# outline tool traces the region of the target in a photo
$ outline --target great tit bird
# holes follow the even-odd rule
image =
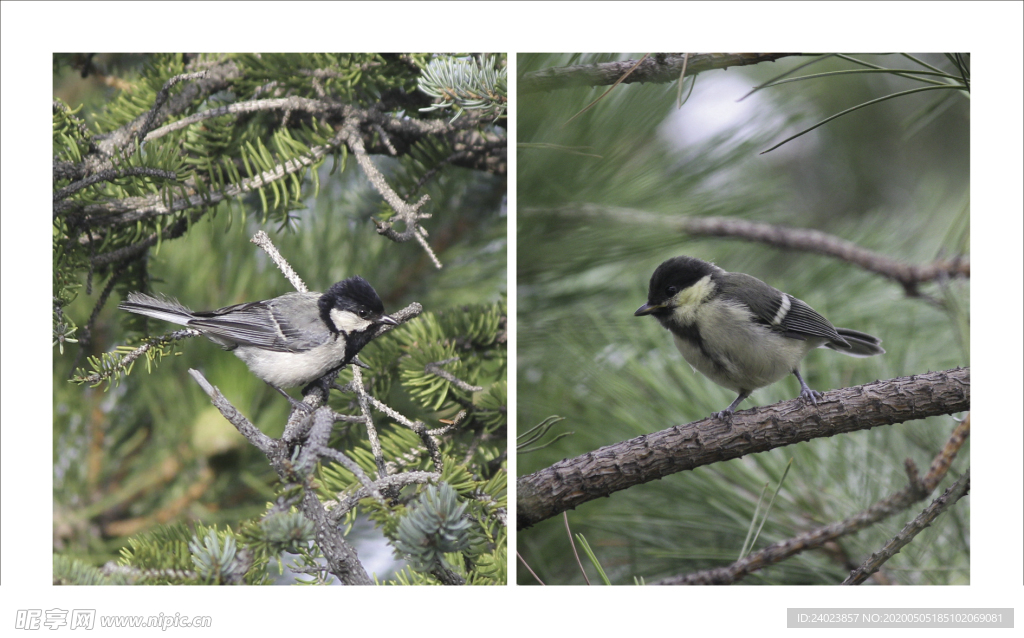
[[[332,285],[326,292],[293,292],[268,300],[245,303],[205,312],[195,312],[169,297],[154,297],[138,292],[129,293],[127,300],[119,305],[121,309],[196,329],[209,339],[245,362],[251,372],[289,399],[293,406],[306,408],[282,389],[312,383],[332,370],[353,362],[357,354],[373,337],[379,324],[398,325],[397,321],[385,314],[383,303],[371,285],[361,277],[355,276]]]
[[[854,357],[866,357],[885,353],[876,337],[853,330],[837,328],[804,302],[749,275],[729,272],[697,258],[682,256],[666,260],[656,269],[650,281],[648,301],[635,312],[635,316],[652,315],[673,334],[675,344],[684,358],[692,367],[717,384],[737,392],[739,396],[724,410],[713,415],[721,418],[728,417],[754,390],[772,384],[792,372],[801,384],[801,397],[816,404],[821,395],[806,384],[798,371],[798,364],[811,349],[825,347]]]

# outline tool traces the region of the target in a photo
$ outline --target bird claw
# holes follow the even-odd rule
[[[308,415],[315,411],[314,407],[302,401],[296,400],[293,398],[289,397],[290,402],[294,410],[298,410],[306,415]]]
[[[818,404],[818,400],[822,399],[824,397],[821,393],[816,391],[809,388],[805,388],[801,390],[800,395],[805,401],[808,401],[816,406]]]
[[[358,356],[354,356],[349,363],[352,365],[360,367],[369,370],[373,369],[370,366],[359,360]]]

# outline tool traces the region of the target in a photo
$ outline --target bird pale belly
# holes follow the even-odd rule
[[[713,358],[714,363],[692,342],[674,335],[675,345],[688,363],[695,369],[719,385],[738,392],[747,392],[772,384],[793,372],[811,344],[806,341],[792,339],[775,334],[765,328],[766,338],[775,343],[774,348],[769,351],[740,342],[732,341],[740,347],[727,351],[713,351],[709,353]],[[745,381],[741,386],[740,378]]]
[[[232,351],[249,366],[253,373],[270,384],[280,387],[293,387],[306,384],[320,377],[344,360],[345,341],[334,338],[335,347],[318,347],[301,353],[261,351],[241,346]]]

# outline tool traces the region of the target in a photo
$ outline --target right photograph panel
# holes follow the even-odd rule
[[[695,585],[969,585],[970,579],[970,189],[970,54],[535,53],[517,55],[517,515],[518,585]]]

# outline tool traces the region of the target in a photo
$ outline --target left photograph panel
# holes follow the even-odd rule
[[[507,55],[458,54],[67,54],[53,55],[53,583],[58,584],[181,584],[504,585],[507,581]]]

